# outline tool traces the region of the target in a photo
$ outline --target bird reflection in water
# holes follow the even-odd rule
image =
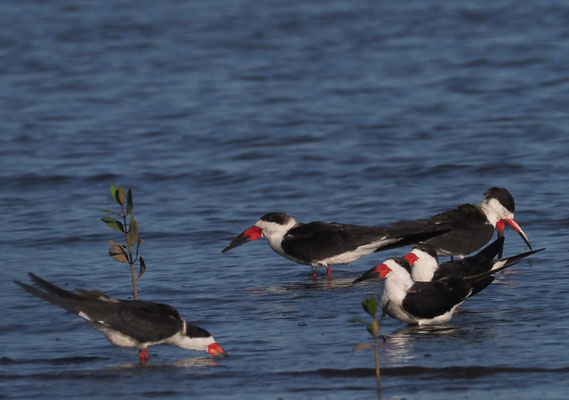
[[[216,360],[211,358],[205,357],[192,357],[183,359],[161,362],[149,362],[141,364],[142,363],[136,362],[128,363],[111,366],[110,369],[115,370],[125,370],[137,368],[183,368],[206,367],[210,367],[215,366],[221,364]]]
[[[387,336],[383,347],[384,355],[389,362],[394,364],[407,363],[416,358],[420,355],[413,351],[414,347],[414,343],[421,341],[429,340],[434,337],[449,335],[464,335],[463,329],[453,325],[441,325],[437,326],[406,326],[398,329]]]

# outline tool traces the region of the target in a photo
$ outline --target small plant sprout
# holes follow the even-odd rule
[[[364,343],[360,343],[355,346],[353,350],[360,350],[365,349],[374,350],[375,354],[375,367],[377,384],[378,398],[380,397],[381,384],[380,375],[379,347],[378,343],[380,335],[380,330],[381,322],[385,316],[385,311],[383,311],[381,318],[377,320],[376,315],[378,308],[378,302],[375,294],[372,296],[366,297],[362,302],[362,307],[366,313],[372,317],[372,323],[358,318],[353,318],[348,321],[355,323],[360,323],[366,326],[367,330],[373,338],[374,342],[374,346]],[[382,334],[382,340],[385,341],[385,338]]]
[[[100,219],[110,228],[123,233],[125,237],[126,244],[113,241],[108,241],[112,246],[109,250],[109,255],[116,261],[129,264],[131,271],[133,294],[134,299],[138,301],[138,296],[136,284],[146,270],[146,264],[142,256],[139,255],[139,249],[144,240],[139,237],[139,227],[133,213],[133,208],[132,192],[129,188],[125,197],[125,188],[112,185],[111,188],[111,194],[113,198],[121,207],[121,213],[106,209],[100,211],[120,218],[120,220],[110,216],[105,216]],[[138,277],[135,277],[135,266],[138,261],[139,269]]]

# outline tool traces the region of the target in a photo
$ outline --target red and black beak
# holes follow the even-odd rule
[[[531,246],[530,242],[528,238],[522,229],[516,221],[512,218],[513,219],[504,219],[499,221],[496,225],[497,232],[500,237],[504,235],[505,222],[507,222],[520,236],[524,241],[530,250],[533,250]]]
[[[216,343],[211,343],[208,347],[207,352],[213,356],[216,357],[226,357],[229,355]]]
[[[370,269],[363,274],[358,278],[352,282],[354,284],[365,280],[377,278],[385,278],[390,271],[391,273],[391,269],[388,266],[384,264],[380,264]]]
[[[408,261],[411,266],[413,266],[416,261],[418,260],[418,256],[414,253],[413,252],[406,254],[403,258]]]
[[[262,237],[262,229],[254,225],[243,232],[230,242],[230,244],[222,250],[222,254],[226,252],[233,248],[248,242],[258,239]]]
[[[504,235],[505,222],[507,222],[520,236],[524,241],[530,250],[533,250],[531,246],[530,241],[517,222],[513,219],[503,219],[497,222],[496,227],[497,232],[499,237],[505,236]],[[498,258],[502,258],[503,254],[503,247],[498,254]]]

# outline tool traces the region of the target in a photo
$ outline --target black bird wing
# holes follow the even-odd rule
[[[109,329],[131,337],[141,342],[150,342],[162,340],[175,334],[182,327],[183,321],[176,310],[169,305],[135,300],[120,300],[111,298],[98,291],[87,291],[79,288],[78,292],[86,295],[77,294],[63,289],[30,273],[32,280],[44,290],[39,289],[21,282],[14,282],[30,293],[67,310],[76,314],[82,313],[82,317],[86,319],[95,327],[100,330]]]
[[[78,302],[85,301],[82,296],[63,289],[56,286],[47,281],[46,281],[31,273],[28,274],[34,282],[44,290],[42,290],[19,281],[13,281],[17,284],[30,293],[67,310],[77,314],[81,311],[77,307]]]
[[[469,254],[477,250],[483,246],[491,239],[495,229],[487,220],[478,205],[465,204],[454,209],[436,215],[430,218],[428,221],[444,223],[448,224],[453,229],[447,234],[425,241],[433,246],[449,253],[453,252],[458,255],[464,255]],[[448,242],[452,239],[452,244]]]
[[[500,237],[475,255],[461,260],[453,260],[440,264],[433,277],[433,280],[439,280],[447,276],[455,275],[460,276],[470,276],[480,274],[489,270],[493,267],[494,259],[503,247],[504,241],[504,237]]]
[[[473,288],[473,290],[469,297],[473,296],[488,286],[493,282],[494,278],[493,274],[501,271],[517,263],[524,258],[536,253],[544,250],[545,248],[534,250],[508,257],[496,260],[491,259],[481,262],[488,262],[490,267],[486,267],[486,271],[476,274],[465,276],[463,275],[466,281],[470,282]],[[492,247],[491,251],[486,253],[483,257],[491,257],[494,252],[501,252],[503,243],[503,240],[499,242],[503,237],[497,240],[491,245],[486,248]],[[500,267],[496,267],[498,263],[504,263]],[[481,253],[485,251],[485,248]],[[492,268],[497,268],[493,270]]]
[[[523,259],[524,258],[534,254],[542,251],[546,249],[545,248],[541,248],[539,249],[530,251],[518,254],[513,256],[501,258],[501,259],[494,261],[506,261],[505,265],[500,269],[502,269],[513,265],[517,263]]]
[[[512,256],[502,260],[507,260],[505,264],[500,267],[493,270],[488,270],[480,274],[468,276],[452,275],[444,277],[441,280],[428,282],[415,282],[408,292],[402,303],[403,308],[412,315],[419,318],[434,318],[451,310],[454,306],[459,304],[467,298],[477,293],[491,284],[494,279],[493,274],[501,271],[513,265],[520,260],[528,256],[544,250],[544,248]],[[502,246],[494,247],[492,251],[495,251]]]
[[[281,246],[286,253],[308,264],[313,260],[321,260],[340,254],[353,251],[363,246],[375,243],[376,247],[371,249],[370,253],[374,251],[380,251],[403,246],[421,241],[449,231],[446,226],[429,224],[421,227],[382,227],[335,223],[312,222],[305,224],[300,224],[290,230],[284,238]]]
[[[410,221],[397,222],[391,225],[394,227],[419,227],[431,224],[443,224],[448,227],[451,231],[423,241],[431,245],[436,248],[438,254],[449,255],[464,255],[469,254],[477,250],[483,246],[491,239],[494,232],[494,228],[486,219],[479,206],[471,204],[463,204],[454,209],[437,214],[429,218]]]
[[[544,250],[546,248],[541,248],[498,260],[494,260],[490,259],[490,267],[485,271],[478,274],[470,275],[466,276],[462,275],[451,275],[442,278],[438,281],[455,287],[469,287],[472,289],[470,293],[467,297],[470,297],[476,294],[491,284],[494,279],[493,275],[515,264],[524,258],[536,253]],[[503,243],[504,242],[499,239],[480,252],[477,256],[483,253],[482,256],[486,258],[491,256],[497,252],[501,251]],[[496,268],[496,262],[503,262],[503,265]]]
[[[353,251],[361,246],[386,239],[387,233],[385,228],[363,226],[337,223],[326,223],[317,221],[305,224],[301,224],[291,229],[284,238],[281,245],[284,251],[290,255],[309,264],[313,260],[322,260],[343,253]]]
[[[490,285],[494,280],[494,276],[488,276],[484,278],[483,278],[472,283],[472,287],[473,289],[471,293],[468,297],[471,297],[478,293]]]
[[[449,226],[443,223],[427,223],[417,226],[401,227],[391,226],[385,228],[388,239],[389,238],[393,240],[381,245],[376,251],[382,251],[414,244],[442,235],[450,231]]]
[[[432,319],[449,311],[455,306],[459,304],[467,298],[472,290],[472,286],[466,283],[460,279],[456,278],[445,282],[441,281],[421,282],[416,282],[409,290],[402,303],[403,309],[412,315],[418,318]]]
[[[96,308],[83,311],[98,324],[99,324],[133,338],[140,342],[154,342],[166,339],[182,329],[183,321],[176,310],[172,307],[166,304],[155,303],[135,300],[123,300],[118,304],[105,310]]]

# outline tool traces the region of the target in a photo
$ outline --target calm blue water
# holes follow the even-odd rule
[[[349,266],[336,266],[331,283],[312,281],[309,267],[299,266],[275,255],[263,240],[220,254],[227,242],[268,211],[285,211],[303,222],[318,220],[377,225],[431,215],[465,202],[478,203],[486,188],[505,185],[516,198],[516,217],[535,246],[548,248],[501,275],[494,285],[468,302],[444,330],[415,331],[390,318],[383,322],[388,339],[381,351],[384,399],[507,399],[564,398],[569,389],[568,302],[569,154],[569,5],[565,2],[476,1],[452,5],[447,2],[282,1],[115,1],[111,3],[24,0],[4,3],[0,15],[0,192],[2,275],[0,286],[0,398],[107,398],[374,399],[373,355],[352,350],[355,344],[369,340],[366,330],[346,320],[364,316],[360,303],[364,296],[381,290],[381,283],[354,287],[345,284],[388,256],[401,255],[407,248],[368,256]],[[116,297],[129,297],[129,272],[107,256],[108,241],[120,238],[100,222],[100,208],[114,207],[108,191],[111,184],[130,186],[134,190],[135,210],[145,242],[141,250],[149,269],[138,284],[142,299],[173,304],[185,318],[209,330],[231,356],[221,361],[166,346],[150,348],[150,363],[140,368],[136,350],[114,347],[80,319],[25,293],[11,281],[26,280],[30,270],[62,286],[101,289]],[[523,241],[508,229],[505,255],[525,251]]]

